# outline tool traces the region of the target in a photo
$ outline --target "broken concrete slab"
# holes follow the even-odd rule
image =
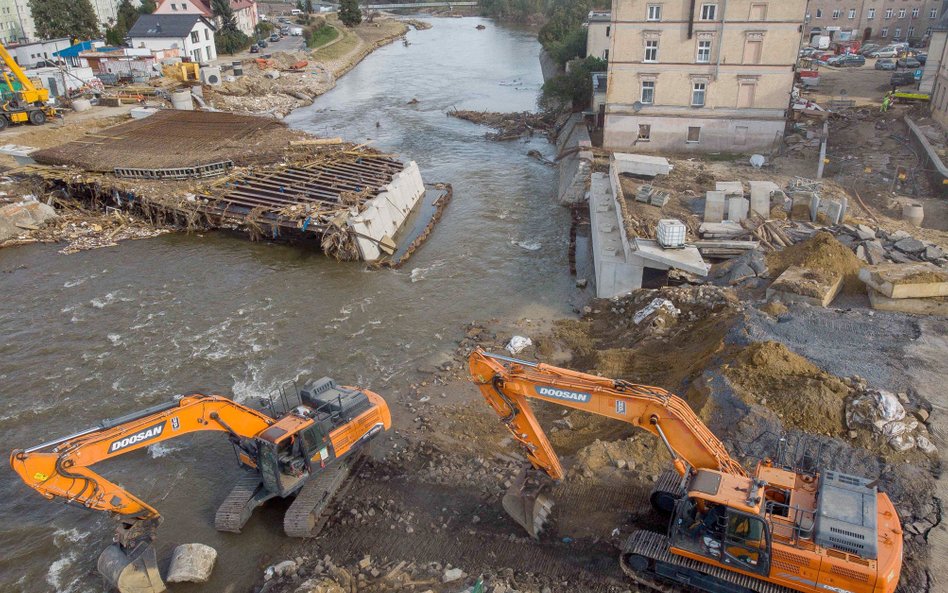
[[[916,262],[908,264],[896,263],[875,265],[861,269],[858,277],[868,286],[890,299],[919,298],[948,296],[948,272],[928,262]]]
[[[865,225],[861,224],[857,224],[854,229],[858,237],[863,240],[872,240],[876,238],[876,234],[875,230]]]
[[[185,582],[206,583],[209,579],[217,557],[217,551],[212,547],[198,543],[178,545],[174,550],[166,582]]]
[[[653,186],[647,184],[641,186],[637,189],[635,197],[635,201],[644,203],[648,203],[651,196],[654,191]]]
[[[818,214],[825,216],[825,224],[836,225],[841,223],[845,212],[845,197],[839,200],[822,199],[818,206]]]
[[[894,245],[895,248],[906,253],[915,254],[920,253],[926,249],[926,245],[922,242],[916,239],[910,237],[897,241]]]
[[[749,211],[749,202],[746,198],[734,196],[730,196],[727,201],[728,212],[727,217],[729,221],[736,222],[740,222],[746,219]]]
[[[704,220],[707,223],[719,223],[723,221],[725,212],[726,202],[726,194],[722,191],[707,191],[706,194]]]
[[[698,248],[689,245],[679,249],[664,249],[654,240],[635,238],[634,242],[637,249],[635,254],[648,262],[681,270],[701,276],[706,276],[711,266],[703,260]]]
[[[663,157],[642,154],[620,153],[613,153],[613,163],[616,169],[619,174],[628,174],[647,177],[654,177],[658,175],[668,175],[673,166]]]
[[[736,195],[743,196],[744,192],[743,183],[739,181],[720,181],[716,183],[715,189],[718,191],[722,191],[727,195]]]
[[[827,307],[835,298],[842,288],[843,278],[842,274],[804,268],[799,266],[791,266],[780,275],[766,291],[767,301],[776,298],[786,304],[793,303],[806,303],[816,306]]]
[[[654,205],[652,206],[662,207],[669,201],[670,197],[668,192],[658,190],[653,192],[649,199],[649,204]]]
[[[723,221],[718,223],[704,222],[699,227],[699,234],[705,238],[718,238],[725,239],[746,234],[747,232],[739,223],[730,221]]]
[[[922,315],[948,316],[948,297],[906,298],[889,298],[867,285],[867,291],[872,309]]]

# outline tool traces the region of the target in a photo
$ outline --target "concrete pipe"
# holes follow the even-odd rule
[[[76,99],[72,101],[72,109],[77,112],[82,112],[91,109],[91,102],[87,99]]]
[[[921,226],[922,222],[924,219],[924,209],[922,205],[917,203],[915,204],[909,204],[903,205],[902,212],[902,218],[906,221],[915,226]]]
[[[180,91],[176,91],[171,94],[171,100],[173,108],[177,110],[193,110],[194,108],[190,90],[182,90]]]

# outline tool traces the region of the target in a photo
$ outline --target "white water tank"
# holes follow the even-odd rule
[[[186,89],[173,92],[171,95],[171,100],[173,108],[177,110],[194,110],[190,89]]]
[[[679,248],[683,247],[686,239],[687,228],[680,220],[674,219],[660,219],[657,225],[657,239],[659,244],[664,248]]]

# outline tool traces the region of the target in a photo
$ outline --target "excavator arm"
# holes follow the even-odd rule
[[[60,499],[67,503],[80,505],[90,509],[111,512],[127,520],[159,520],[159,514],[155,509],[129,492],[98,474],[91,468],[95,464],[158,443],[199,431],[220,431],[229,433],[238,446],[252,447],[252,437],[273,424],[273,419],[221,396],[195,394],[131,415],[103,422],[100,426],[54,441],[24,450],[13,450],[10,464],[26,484],[48,499]]]
[[[109,512],[119,519],[114,541],[98,558],[98,570],[111,584],[124,593],[158,593],[165,590],[158,568],[153,542],[161,517],[155,509],[120,486],[104,478],[91,468],[96,463],[188,434],[201,431],[227,432],[231,440],[243,452],[239,456],[243,463],[253,463],[254,437],[273,424],[275,420],[221,396],[194,394],[132,414],[103,422],[98,426],[24,450],[13,450],[10,460],[12,467],[25,483],[49,500],[57,499],[90,509]]]
[[[660,388],[600,377],[540,363],[534,363],[485,352],[478,348],[469,357],[470,374],[487,402],[501,418],[514,438],[521,443],[532,466],[557,482],[565,476],[558,457],[530,406],[529,399],[536,399],[622,421],[648,431],[660,438],[672,456],[674,467],[683,478],[700,469],[709,469],[746,477],[745,469],[729,455],[725,447],[682,399]],[[504,498],[503,504],[508,513],[533,536],[537,537],[552,505],[542,493],[544,485],[528,472],[523,472]]]

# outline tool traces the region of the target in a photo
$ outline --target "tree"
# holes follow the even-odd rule
[[[215,35],[215,45],[218,53],[229,54],[237,53],[251,44],[252,40],[240,30],[237,26],[235,14],[231,8],[228,0],[212,0],[211,8],[214,15],[219,19],[221,24],[219,29]]]
[[[592,96],[592,73],[605,71],[607,67],[607,62],[600,58],[590,57],[570,62],[568,72],[554,77],[544,83],[538,103],[541,110],[549,112],[557,112],[565,109],[584,108],[590,103]]]
[[[140,14],[153,14],[157,7],[157,4],[155,0],[142,0],[138,9]]]
[[[117,9],[116,26],[126,31],[130,30],[142,13],[132,5],[131,0],[122,0]]]
[[[42,38],[66,37],[84,39],[98,38],[100,34],[99,25],[90,0],[29,0],[30,9],[36,26],[37,34]]]
[[[312,0],[305,0],[303,9],[304,13],[308,15],[313,13],[314,11]]]
[[[357,0],[341,0],[340,2],[338,15],[341,22],[348,27],[353,27],[359,25],[362,20],[362,13]]]

